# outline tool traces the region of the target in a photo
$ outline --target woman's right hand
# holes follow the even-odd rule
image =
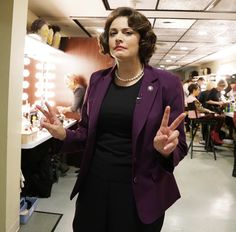
[[[37,105],[36,108],[42,112],[45,117],[41,119],[40,124],[42,128],[46,128],[53,137],[60,140],[64,140],[66,137],[66,131],[63,126],[59,119],[57,118],[56,114],[53,110],[48,104],[46,101],[45,104],[48,110],[43,109],[41,106]]]

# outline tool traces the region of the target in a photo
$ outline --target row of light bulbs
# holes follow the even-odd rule
[[[42,101],[47,101],[51,106],[55,106],[55,102],[49,99],[55,96],[55,92],[51,90],[56,87],[54,83],[49,81],[55,79],[55,73],[52,72],[56,69],[54,68],[56,68],[54,64],[44,63],[37,63],[36,65],[36,69],[38,70],[35,75],[35,78],[39,80],[35,83],[35,86],[37,90],[35,93],[35,97],[40,98],[35,101],[35,104],[40,104],[41,106]],[[23,77],[26,78],[30,76],[30,72],[26,67],[23,71]],[[23,84],[23,89],[26,89],[30,87],[30,82],[24,79]],[[29,97],[27,93],[23,92],[22,96],[22,100],[27,102]],[[27,66],[31,63],[30,59],[26,56],[24,59],[24,65]]]

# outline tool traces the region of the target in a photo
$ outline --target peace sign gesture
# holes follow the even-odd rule
[[[40,124],[42,128],[46,128],[53,137],[57,139],[64,140],[66,136],[66,132],[62,124],[58,118],[57,118],[56,114],[46,101],[45,104],[47,108],[47,110],[43,109],[41,106],[37,105],[37,109],[41,111],[45,117],[40,122]]]
[[[178,141],[179,131],[177,130],[176,129],[185,117],[185,113],[180,114],[172,123],[169,127],[168,125],[170,113],[170,106],[167,106],[165,109],[161,124],[161,125],[154,138],[153,142],[154,148],[164,156],[169,156],[175,149],[178,144]]]

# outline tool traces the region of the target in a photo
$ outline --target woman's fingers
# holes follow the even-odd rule
[[[185,118],[186,114],[184,113],[183,113],[179,115],[172,123],[169,128],[170,128],[170,130],[174,131],[179,125],[183,120]]]
[[[170,143],[167,144],[163,149],[165,154],[169,154],[174,151],[174,150],[176,147],[178,143],[178,139],[176,138],[175,140]]]
[[[168,126],[170,111],[170,106],[166,106],[163,116],[161,124],[161,127],[167,127]]]
[[[179,131],[178,130],[174,130],[168,138],[167,142],[168,143],[166,144],[171,143],[175,140],[176,140],[176,137],[177,139],[179,135]]]
[[[45,104],[47,108],[49,113],[52,117],[56,117],[56,113],[55,112],[50,105],[46,102],[45,103]]]

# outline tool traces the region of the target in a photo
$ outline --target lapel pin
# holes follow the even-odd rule
[[[149,92],[153,91],[153,86],[148,86],[148,91],[151,91]]]

